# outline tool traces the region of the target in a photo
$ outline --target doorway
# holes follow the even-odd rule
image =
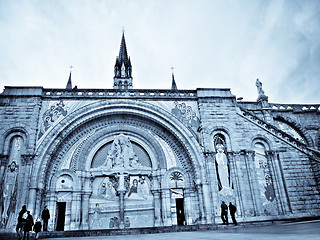
[[[184,206],[184,198],[176,198],[176,208],[177,218],[177,222],[178,226],[180,226],[185,225],[185,221]]]
[[[66,203],[67,202],[57,202],[57,218],[56,227],[56,231],[64,231],[65,219]]]

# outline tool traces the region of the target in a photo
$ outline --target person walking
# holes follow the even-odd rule
[[[236,220],[235,218],[235,214],[237,209],[235,205],[233,205],[230,201],[229,205],[229,209],[232,220],[234,225],[236,226],[238,225]]]
[[[26,238],[27,236],[27,240],[30,240],[29,239],[29,232],[32,231],[32,228],[34,224],[33,218],[30,212],[31,211],[27,211],[27,217],[26,222],[24,228],[24,235],[23,240],[26,240]]]
[[[226,202],[222,201],[221,208],[221,218],[223,222],[223,224],[229,225],[228,224],[228,206],[224,203]]]
[[[18,235],[18,239],[21,240],[23,236],[24,227],[26,223],[27,214],[27,210],[26,205],[23,205],[22,208],[19,213],[18,218],[18,222],[16,227],[16,231]]]
[[[45,206],[41,216],[43,221],[43,231],[48,231],[48,221],[50,218],[50,213],[48,209],[47,210],[47,206]]]
[[[39,235],[41,231],[42,225],[40,219],[37,219],[35,224],[34,226],[35,238],[33,239],[37,240],[39,239]]]

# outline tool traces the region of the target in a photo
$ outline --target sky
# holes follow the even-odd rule
[[[175,80],[179,89],[216,88],[229,88],[236,97],[243,97],[243,101],[256,101],[258,94],[255,82],[258,77],[271,103],[320,103],[320,1],[316,0],[138,0],[0,0],[0,93],[5,86],[42,86],[46,88],[66,88],[70,70],[69,66],[74,66],[72,70],[72,83],[79,88],[101,88],[108,89],[113,87],[114,67],[116,58],[119,52],[122,33],[124,29],[128,54],[132,62],[133,85],[134,89],[170,89],[172,69],[174,67]]]

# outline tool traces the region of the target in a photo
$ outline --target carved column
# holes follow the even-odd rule
[[[124,228],[124,197],[126,192],[124,191],[118,191],[119,195],[119,210],[120,224],[120,228]]]
[[[203,224],[207,223],[206,222],[206,218],[205,220],[206,216],[204,206],[204,202],[202,189],[202,185],[200,179],[197,179],[196,182],[196,186],[198,194],[199,207],[200,212],[199,216],[200,214],[200,222]]]
[[[125,176],[128,174],[123,172],[118,174],[119,178],[119,182],[117,191],[119,195],[119,210],[120,224],[120,228],[124,228],[124,197],[126,192],[125,183]]]

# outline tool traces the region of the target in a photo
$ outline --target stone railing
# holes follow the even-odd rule
[[[274,111],[284,111],[303,112],[309,112],[311,111],[320,112],[320,104],[288,104],[272,103],[268,103],[268,108],[272,109]],[[260,104],[256,102],[246,102],[238,101],[237,104],[242,108],[249,110],[261,110],[261,108],[262,108]]]
[[[197,99],[197,92],[194,90],[179,90],[175,91],[167,90],[154,90],[142,89],[144,90],[134,89],[123,90],[115,89],[74,89],[70,90],[64,89],[49,89],[45,88],[47,89],[43,89],[43,97],[54,98],[58,97],[69,98],[137,98],[142,99],[140,98],[151,99],[157,98],[184,99]]]
[[[286,111],[302,112],[311,111],[315,111],[320,112],[320,105],[318,104],[280,104],[270,103],[270,108],[272,108],[274,110],[278,110],[283,111],[288,110]]]
[[[289,144],[289,145],[306,154],[316,161],[320,162],[320,152],[307,146],[306,144],[302,142],[271,124],[264,121],[252,113],[244,109],[240,108],[242,110],[242,114],[243,115],[239,114],[249,120],[273,135],[279,139]]]

